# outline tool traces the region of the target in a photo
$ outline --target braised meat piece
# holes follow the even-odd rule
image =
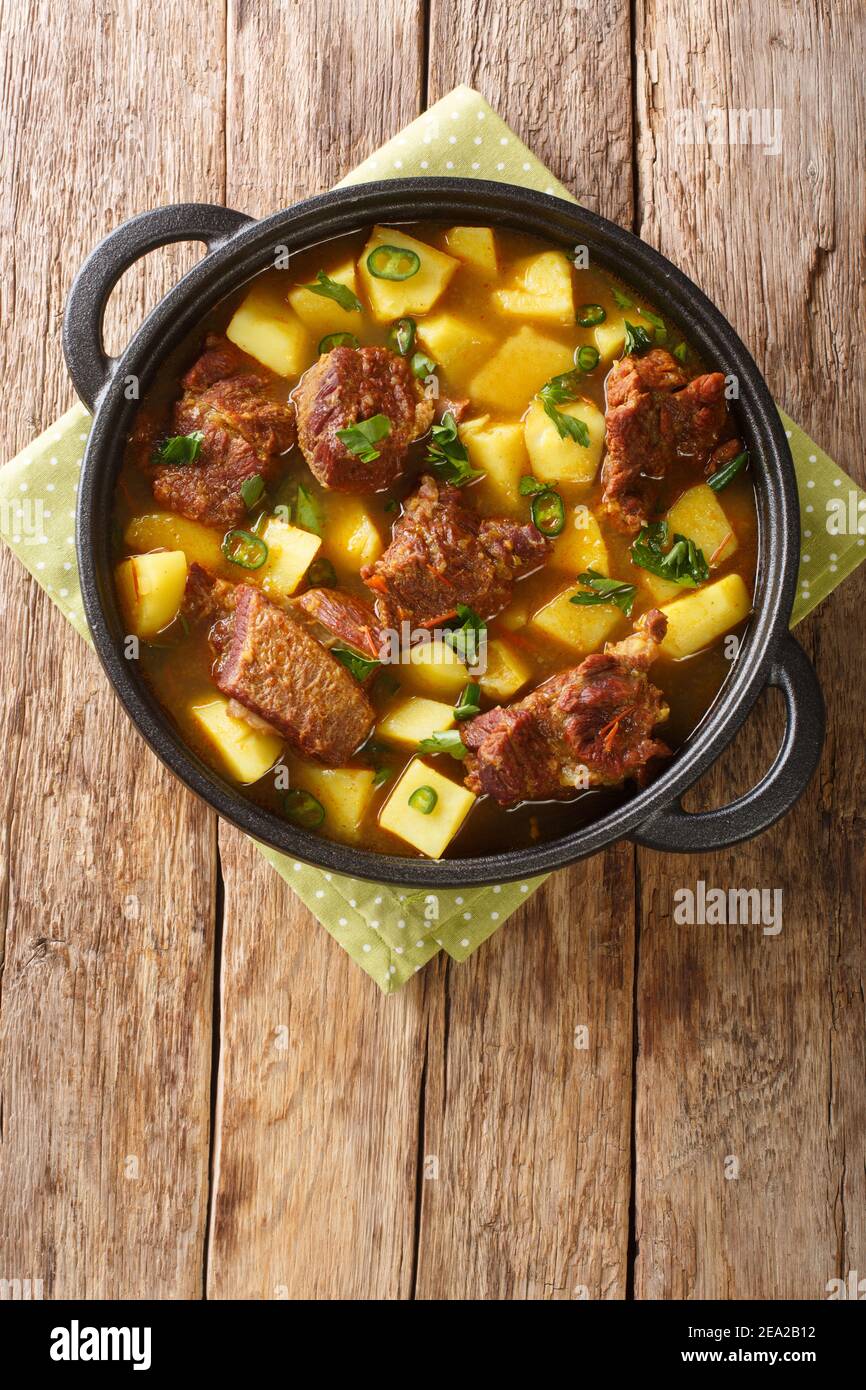
[[[293,602],[312,620],[352,648],[370,659],[378,659],[381,647],[381,634],[372,606],[359,598],[335,589],[321,588],[308,591]]]
[[[389,486],[399,477],[405,467],[409,445],[427,431],[433,418],[433,401],[426,399],[405,358],[380,347],[353,348],[342,345],[321,356],[316,364],[307,372],[294,392],[298,421],[299,445],[313,474],[324,487],[339,491],[376,492]],[[336,433],[378,415],[385,415],[390,423],[389,433],[373,445],[379,456],[366,463]]]
[[[197,459],[185,464],[156,464],[153,475],[153,495],[161,505],[208,525],[228,527],[240,524],[248,514],[240,487],[257,474],[267,483],[275,480],[281,469],[280,457],[295,443],[294,409],[290,402],[279,399],[280,382],[264,371],[252,371],[239,352],[225,339],[209,337],[203,354],[182,379],[183,395],[173,408],[173,434],[189,434],[200,431],[203,435]]]
[[[607,379],[606,456],[602,471],[603,505],[620,531],[635,532],[646,524],[652,510],[657,484],[676,457],[695,458],[703,467],[720,441],[732,431],[724,395],[725,377],[719,372],[694,377],[690,382],[672,354],[658,347],[641,357],[625,357],[614,365]]]
[[[461,731],[467,750],[465,785],[476,794],[486,794],[505,807],[524,801],[570,796],[576,787],[617,785],[631,777],[643,785],[651,759],[669,756],[670,750],[652,732],[670,713],[661,692],[648,681],[646,673],[666,632],[666,617],[655,609],[640,619],[637,630],[626,639],[586,658],[580,665],[555,675],[517,704],[506,708],[498,707],[469,721]]]
[[[214,578],[199,566],[190,566],[184,612],[209,622],[216,616],[209,638],[217,655],[212,676],[219,690],[285,736],[297,753],[335,767],[345,765],[371,732],[376,716],[362,689],[343,664],[334,658],[310,633],[301,617],[272,603],[257,587],[249,584],[232,585]]]
[[[505,518],[482,518],[463,503],[458,488],[440,484],[431,476],[425,474],[415,492],[405,501],[403,513],[394,527],[392,542],[378,561],[361,569],[361,578],[377,594],[376,613],[383,626],[395,627],[404,619],[428,629],[456,617],[458,603],[472,608],[487,619],[504,609],[510,598],[515,580],[538,569],[547,558],[552,544],[534,525]]]

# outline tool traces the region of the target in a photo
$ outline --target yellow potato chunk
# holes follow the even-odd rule
[[[358,261],[358,273],[375,319],[382,324],[404,316],[428,313],[445,289],[459,266],[458,260],[396,229],[377,226],[373,231]],[[373,276],[366,261],[371,253],[380,245],[392,245],[413,251],[420,258],[420,266],[417,272],[405,280],[393,281]]]
[[[349,332],[358,335],[361,316],[359,310],[345,310],[332,298],[318,294],[301,285],[297,285],[287,294],[288,303],[311,334],[316,344],[325,336],[340,332]],[[354,262],[350,259],[327,271],[328,278],[346,287],[356,294],[357,288]],[[315,283],[315,276],[311,276],[310,283]]]
[[[606,576],[610,574],[608,551],[595,515],[584,504],[566,509],[566,522],[562,533],[554,541],[553,551],[547,563],[549,567],[564,570],[574,576],[592,569],[597,573]]]
[[[506,608],[499,616],[498,622],[508,630],[516,631],[525,626],[529,621],[531,609],[530,599],[518,588],[514,596]]]
[[[397,699],[376,726],[376,738],[414,748],[420,741],[436,732],[442,732],[453,727],[455,723],[453,706],[418,696],[408,696]]]
[[[424,694],[453,703],[468,681],[467,668],[453,649],[439,638],[421,642],[411,650],[408,678],[413,686]]]
[[[606,320],[594,329],[595,345],[599,353],[601,363],[609,364],[623,355],[625,339],[625,318],[619,314],[612,317],[609,312]]]
[[[115,572],[116,583],[121,609],[129,632],[146,639],[154,636],[174,620],[183,598],[187,576],[187,560],[182,550],[153,552],[128,558],[120,562]]]
[[[680,659],[702,650],[740,623],[751,612],[751,596],[740,574],[733,573],[690,593],[661,609],[668,619],[668,629],[660,649],[663,654],[673,659]]]
[[[283,741],[279,736],[265,733],[255,728],[242,718],[238,718],[228,713],[228,700],[220,695],[210,701],[192,706],[191,714],[199,730],[204,734],[209,745],[216,751],[229,774],[240,783],[246,785],[256,782],[277,762],[283,749]]]
[[[574,366],[572,351],[561,343],[541,333],[531,325],[525,325],[503,341],[497,351],[475,375],[469,385],[469,394],[474,399],[502,409],[511,414],[521,414],[531,398],[550,377],[571,370]]]
[[[585,591],[581,585],[574,585],[564,591],[535,614],[531,620],[530,628],[573,648],[581,657],[597,650],[623,620],[623,613],[613,603],[587,606],[576,605],[570,602],[572,596]]]
[[[556,407],[562,414],[582,421],[586,426],[589,442],[584,446],[569,436],[561,437],[555,423],[547,414],[541,401],[533,401],[524,422],[525,439],[534,475],[544,482],[566,482],[589,483],[593,481],[598,470],[604,444],[605,424],[604,415],[592,401],[582,399]]]
[[[532,663],[510,643],[504,639],[497,638],[487,642],[487,659],[485,672],[477,678],[482,692],[489,697],[497,701],[508,700],[528,682],[534,673]]]
[[[575,321],[571,266],[565,255],[558,251],[548,251],[528,257],[515,265],[512,284],[493,293],[493,300],[501,313],[521,319],[534,318],[570,327]]]
[[[416,758],[408,764],[380,812],[379,823],[382,828],[396,835],[427,856],[436,859],[440,857],[462,825],[475,800],[474,794],[436,770],[431,764]],[[412,794],[423,787],[435,793],[435,804],[427,815],[409,804]]]
[[[363,564],[372,563],[381,556],[384,546],[381,532],[370,508],[364,501],[350,494],[329,493],[325,502],[326,516],[322,554],[337,566],[349,569],[355,576]]]
[[[519,489],[520,478],[530,471],[522,424],[515,422],[490,422],[488,415],[466,422],[459,427],[460,438],[467,448],[471,466],[486,473],[485,480],[478,485],[490,503],[510,511],[521,504]]]
[[[669,535],[680,534],[694,541],[711,567],[716,567],[733,554],[738,546],[736,535],[715,492],[706,484],[702,483],[688,489],[668,512]],[[645,571],[638,571],[645,587],[657,602],[669,602],[682,595],[683,587]]]
[[[314,346],[305,327],[282,297],[280,291],[270,283],[263,282],[253,286],[233,316],[226,330],[226,336],[238,347],[279,375],[287,377],[298,376],[310,363],[314,354]]]
[[[374,772],[368,769],[332,768],[319,767],[313,764],[294,760],[292,767],[292,788],[309,792],[318,799],[325,811],[325,818],[320,829],[327,834],[344,840],[357,838],[365,815],[374,794]]]
[[[417,334],[420,343],[450,378],[462,378],[476,366],[491,351],[495,341],[493,334],[482,328],[476,323],[448,311],[442,311],[424,318],[418,323]]]
[[[268,520],[261,537],[268,546],[268,559],[257,573],[260,577],[264,591],[276,597],[292,595],[321,547],[321,538],[307,530],[289,525],[275,516]]]
[[[159,549],[183,551],[189,564],[197,563],[213,572],[219,573],[225,570],[228,563],[223,556],[221,548],[223,533],[172,512],[160,511],[134,517],[127,526],[124,537],[125,544],[131,549],[142,551]]]
[[[445,232],[444,239],[447,251],[473,269],[495,278],[499,270],[494,231],[488,227],[456,226]]]

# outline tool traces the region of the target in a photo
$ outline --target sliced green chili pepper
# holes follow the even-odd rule
[[[562,497],[552,489],[548,489],[533,496],[530,510],[533,521],[540,532],[547,537],[557,537],[563,530],[565,523],[565,510]]]
[[[358,348],[360,344],[356,336],[347,332],[339,332],[324,336],[318,346],[318,352],[320,355],[329,353],[333,349],[339,346],[346,346],[354,348]]]
[[[264,480],[261,475],[257,474],[245,480],[240,489],[242,499],[248,511],[251,511],[260,500],[265,490]]]
[[[247,570],[257,570],[266,562],[269,552],[268,546],[264,540],[249,531],[241,529],[234,529],[225,534],[221,547],[222,552],[227,560]]]
[[[580,307],[577,311],[576,319],[579,326],[586,327],[591,327],[602,323],[606,318],[606,311],[600,304],[588,304]]]
[[[418,788],[411,794],[408,800],[409,806],[425,815],[429,815],[437,805],[438,795],[434,789],[426,785]]]
[[[338,579],[333,565],[328,559],[317,559],[309,567],[307,573],[307,582],[314,587],[337,587]]]
[[[600,355],[597,349],[591,346],[583,346],[577,351],[576,362],[577,366],[583,371],[588,372],[592,371],[598,364]]]
[[[383,244],[376,247],[367,257],[367,267],[374,277],[392,281],[403,281],[412,277],[419,271],[421,264],[419,256],[409,248],[387,244]]]
[[[283,809],[286,816],[295,823],[307,829],[315,829],[322,825],[325,818],[325,809],[321,802],[309,792],[295,788],[285,793],[282,798]]]
[[[413,350],[415,341],[416,325],[413,319],[408,317],[397,320],[388,331],[386,342],[389,349],[402,356],[408,356]]]
[[[414,376],[420,380],[436,372],[436,364],[425,354],[419,351],[414,354],[411,360],[411,370]]]

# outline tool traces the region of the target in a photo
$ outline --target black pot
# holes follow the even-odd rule
[[[79,493],[77,545],[84,606],[99,656],[125,708],[151,747],[182,781],[227,819],[264,843],[323,868],[380,882],[438,887],[506,881],[556,869],[624,837],[662,851],[696,851],[723,848],[761,833],[792,807],[816,768],[823,740],[824,710],[816,675],[788,628],[799,562],[799,508],[792,459],[776,409],[756,364],[725,318],[678,269],[633,235],[583,208],[520,188],[484,181],[433,178],[396,180],[339,189],[259,221],[220,207],[195,204],[159,208],[123,223],[100,244],[83,266],[71,290],[64,325],[64,351],[76,390],[95,416],[84,459]],[[218,301],[273,261],[275,245],[294,252],[373,224],[425,220],[493,224],[529,233],[565,247],[586,244],[593,257],[649,296],[715,366],[738,379],[740,431],[750,450],[759,521],[759,550],[754,614],[729,679],[707,716],[657,781],[609,814],[552,842],[478,858],[431,861],[380,855],[321,839],[256,806],[188,749],[122,650],[123,626],[114,591],[109,539],[114,483],[137,401],[128,401],[123,386],[132,375],[146,388],[161,361]],[[787,708],[787,734],[771,768],[748,793],[722,809],[695,814],[683,812],[679,799],[729,743],[766,684],[782,688]],[[101,330],[106,301],[124,270],[158,246],[184,240],[203,241],[209,251],[150,314],[120,358],[110,359],[103,350]]]

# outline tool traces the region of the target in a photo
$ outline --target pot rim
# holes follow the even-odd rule
[[[157,303],[118,358],[109,363],[110,375],[95,402],[95,414],[82,465],[77,523],[78,558],[84,607],[97,652],[121,703],[153,751],[199,797],[247,834],[287,855],[320,868],[379,883],[439,888],[512,881],[564,867],[622,838],[634,836],[649,817],[678,800],[730,742],[762,690],[788,628],[798,569],[799,508],[794,470],[782,423],[759,369],[730,324],[706,296],[666,258],[631,233],[575,203],[518,187],[481,180],[412,178],[340,187],[248,224],[217,244]],[[588,244],[594,256],[631,286],[644,291],[715,367],[739,382],[738,420],[751,460],[759,522],[755,608],[733,668],[706,715],[656,781],[596,821],[536,846],[474,857],[432,860],[380,854],[313,835],[252,802],[186,746],[170,719],[121,650],[122,625],[111,579],[105,509],[121,459],[115,445],[137,403],[126,400],[123,382],[133,374],[146,386],[161,361],[212,307],[272,261],[275,244],[294,252],[378,222],[454,221],[458,218],[523,230],[559,245]]]

